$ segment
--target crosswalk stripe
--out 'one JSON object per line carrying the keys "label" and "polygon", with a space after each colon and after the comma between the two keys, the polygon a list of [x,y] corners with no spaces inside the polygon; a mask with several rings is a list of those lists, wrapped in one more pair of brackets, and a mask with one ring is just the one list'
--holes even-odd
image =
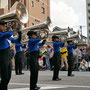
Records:
{"label": "crosswalk stripe", "polygon": [[[78,87],[76,88],[90,88],[90,86],[85,86],[73,85],[57,85],[45,84],[37,84],[42,87],[41,88],[40,90],[50,90],[48,89],[53,90],[63,88]],[[20,85],[18,86],[23,85],[21,86],[25,85],[25,86],[29,87],[29,84],[23,83],[9,83],[12,85]],[[14,89],[8,89],[11,90],[29,90],[29,88],[16,88]]]}
{"label": "crosswalk stripe", "polygon": [[[56,87],[48,86],[44,86],[46,87],[41,87],[40,90],[47,90],[51,89],[51,90],[63,88],[67,88],[65,87]],[[11,90],[29,90],[29,88],[17,88],[15,89],[8,89]]]}

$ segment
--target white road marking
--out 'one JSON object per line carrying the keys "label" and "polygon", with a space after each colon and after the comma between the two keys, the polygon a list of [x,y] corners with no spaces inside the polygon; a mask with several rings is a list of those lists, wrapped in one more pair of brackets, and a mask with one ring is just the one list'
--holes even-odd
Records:
{"label": "white road marking", "polygon": [[11,90],[29,90],[29,88],[17,88],[15,89],[8,89]]}
{"label": "white road marking", "polygon": [[[51,86],[47,86],[45,87],[41,87],[40,90],[46,90],[53,89],[51,90],[55,89],[54,90],[56,89],[65,88],[67,87],[57,87]],[[8,89],[11,90],[29,90],[29,88],[17,88],[15,89]]]}
{"label": "white road marking", "polygon": [[[66,88],[74,87],[79,88],[90,88],[90,86],[85,86],[73,85],[58,85],[46,84],[37,84],[42,87],[41,88],[40,90],[46,90],[53,89],[51,90],[55,89]],[[10,85],[20,85],[18,86],[22,85],[23,86],[24,85],[29,87],[29,84],[23,83],[10,83]],[[29,88],[16,88],[14,89],[8,89],[11,90],[29,90]]]}

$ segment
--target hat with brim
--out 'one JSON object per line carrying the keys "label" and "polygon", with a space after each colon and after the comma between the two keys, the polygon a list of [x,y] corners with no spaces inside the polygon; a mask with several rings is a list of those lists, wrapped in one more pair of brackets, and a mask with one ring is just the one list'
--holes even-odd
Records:
{"label": "hat with brim", "polygon": [[31,31],[30,31],[26,34],[29,36],[33,35],[37,35],[37,32]]}
{"label": "hat with brim", "polygon": [[8,23],[7,22],[0,20],[0,25],[4,25]]}
{"label": "hat with brim", "polygon": [[72,40],[68,40],[67,43],[74,42]]}
{"label": "hat with brim", "polygon": [[56,39],[55,38],[59,39],[59,37],[55,35],[53,37],[52,35],[52,40]]}

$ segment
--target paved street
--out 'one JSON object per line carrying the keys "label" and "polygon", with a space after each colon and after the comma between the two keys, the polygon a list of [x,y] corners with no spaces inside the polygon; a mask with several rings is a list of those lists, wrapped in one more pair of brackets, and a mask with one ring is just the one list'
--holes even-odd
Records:
{"label": "paved street", "polygon": [[[90,72],[73,72],[75,75],[75,77],[67,77],[67,72],[62,71],[61,70],[60,75],[62,79],[61,81],[52,81],[52,73],[54,72],[50,71],[40,71],[39,74],[39,79],[38,86],[42,87],[41,88],[40,90],[90,90]],[[12,77],[11,81],[9,85],[9,90],[29,90],[29,79],[30,81],[29,76],[29,71],[24,71],[25,74],[24,75],[20,75],[16,76],[14,72],[12,73]]]}

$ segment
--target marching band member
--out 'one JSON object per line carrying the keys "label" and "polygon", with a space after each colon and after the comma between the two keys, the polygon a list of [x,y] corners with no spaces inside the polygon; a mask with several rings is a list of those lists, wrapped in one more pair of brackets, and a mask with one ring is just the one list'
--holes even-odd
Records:
{"label": "marching band member", "polygon": [[73,66],[74,61],[73,58],[73,49],[76,49],[76,47],[73,43],[72,40],[68,40],[67,43],[68,43],[67,47],[68,53],[68,76],[74,76],[74,74],[72,74]]}
{"label": "marching band member", "polygon": [[39,64],[38,63],[38,46],[40,46],[44,45],[44,44],[46,40],[42,40],[44,41],[41,43],[39,43],[41,40],[42,39],[37,37],[37,33],[32,31],[29,31],[27,34],[29,38],[28,42],[28,46],[30,55],[30,73],[31,71],[30,80],[30,90],[39,90],[40,88],[41,87],[37,87],[38,77]]}
{"label": "marching band member", "polygon": [[15,46],[16,51],[15,58],[15,71],[16,75],[21,75],[25,73],[22,73],[22,66],[23,60],[22,62],[23,58],[22,60],[22,53],[23,55],[22,50],[24,46],[21,42],[22,41],[20,41],[16,43]]}
{"label": "marching band member", "polygon": [[11,37],[12,34],[13,36],[13,32],[9,31],[8,32],[4,32],[4,28],[7,23],[3,21],[0,20],[0,69],[1,73],[0,71],[1,79],[0,86],[0,90],[7,90],[7,87],[11,77],[11,67],[10,54],[10,45],[7,39]]}
{"label": "marching band member", "polygon": [[1,77],[0,88],[0,90],[7,90],[8,87],[7,87],[11,77],[11,66],[10,53],[10,45],[8,41],[9,40],[11,40],[12,43],[14,43],[18,41],[20,39],[15,39],[11,37],[13,34],[13,32],[8,30],[7,32],[3,32],[5,31],[5,27],[7,23],[1,20],[0,21],[0,70],[1,74],[0,72]]}
{"label": "marching band member", "polygon": [[60,57],[61,59],[60,54],[60,47],[62,47],[63,43],[61,42],[59,42],[59,37],[57,36],[52,36],[53,46],[54,50],[53,61],[54,66],[53,79],[51,80],[58,81],[62,79],[60,77],[59,79],[59,75],[60,65]]}
{"label": "marching band member", "polygon": [[10,30],[7,30],[7,32],[3,32],[7,29],[5,28],[7,23],[1,20],[0,21],[0,71],[1,79],[0,86],[0,90],[7,90],[8,88],[8,84],[10,80],[11,76],[11,69],[12,69],[11,65],[11,61],[10,58],[11,60],[10,56],[11,58],[10,53],[10,45],[8,41],[9,39],[11,42],[12,43],[17,43],[20,39],[21,38],[19,34],[19,38],[17,39],[15,39],[11,37],[13,34],[13,33],[10,28]]}

